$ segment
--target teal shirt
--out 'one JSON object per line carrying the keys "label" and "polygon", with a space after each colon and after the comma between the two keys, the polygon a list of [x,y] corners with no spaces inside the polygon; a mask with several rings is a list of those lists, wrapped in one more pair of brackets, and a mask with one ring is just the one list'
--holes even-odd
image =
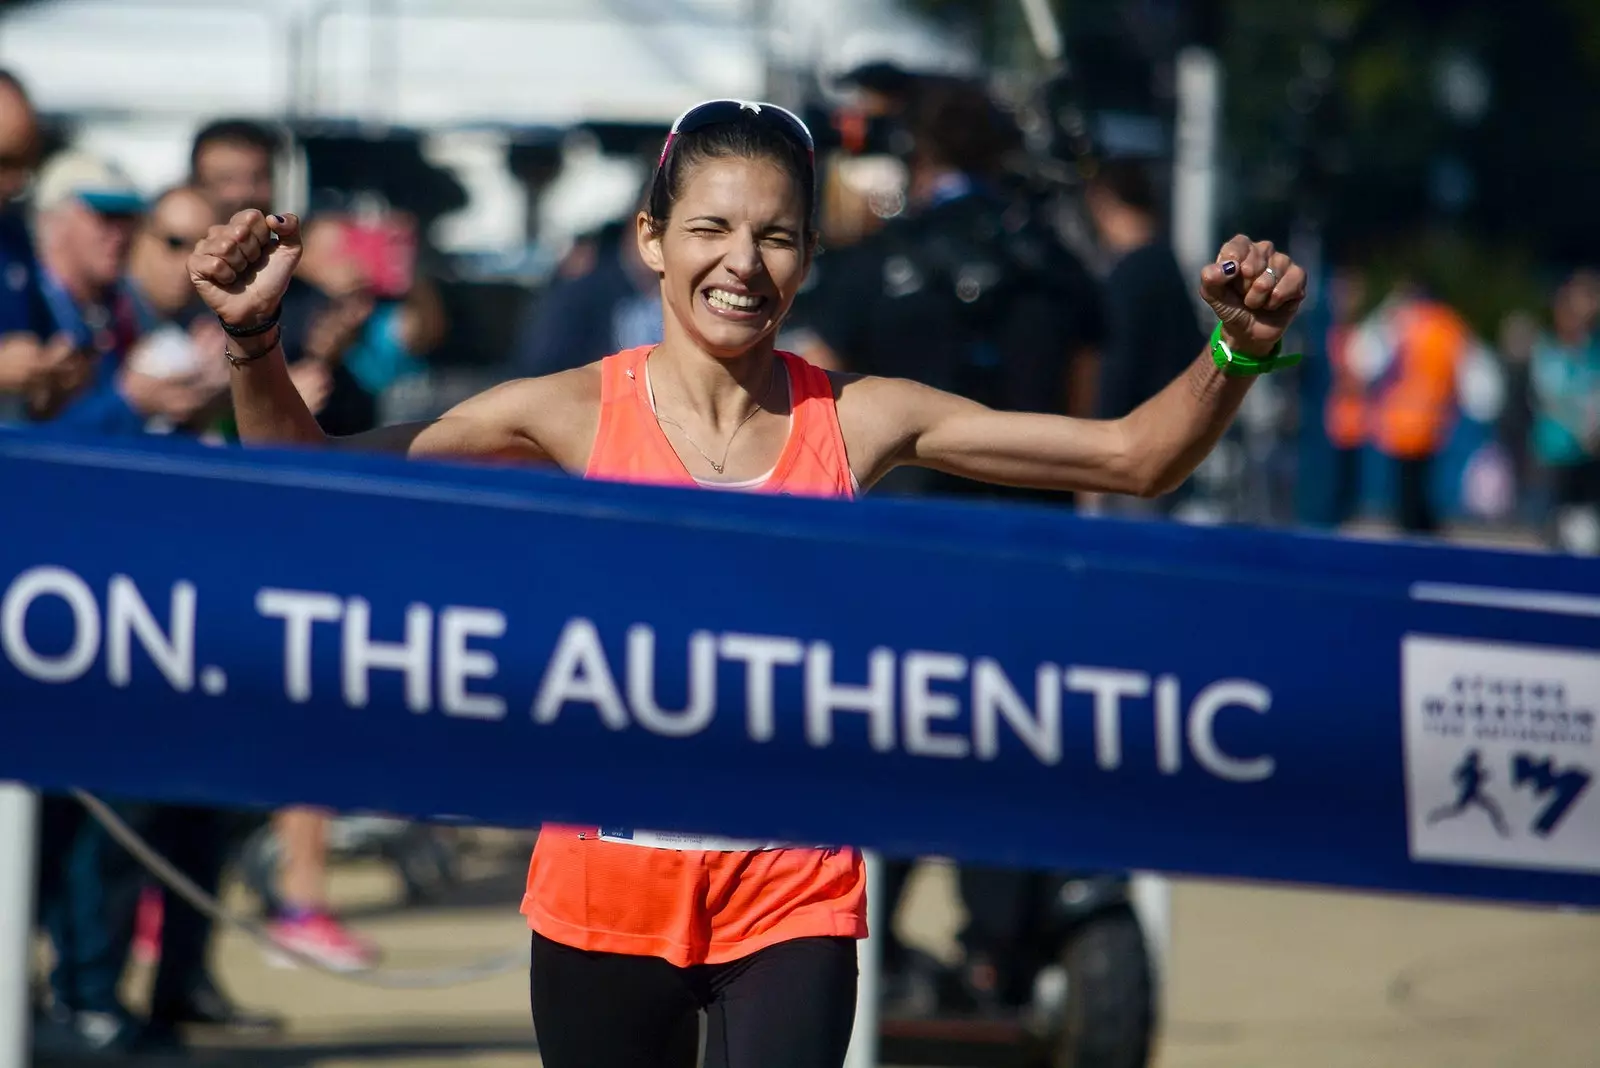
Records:
{"label": "teal shirt", "polygon": [[1530,377],[1534,416],[1532,439],[1533,451],[1542,463],[1552,466],[1570,466],[1593,458],[1585,443],[1585,436],[1595,432],[1595,418],[1600,415],[1600,343],[1593,336],[1580,346],[1568,346],[1547,335],[1541,335],[1533,348]]}
{"label": "teal shirt", "polygon": [[408,351],[402,342],[400,333],[402,305],[398,302],[383,302],[376,307],[357,340],[345,354],[343,363],[368,393],[377,397],[399,380],[424,372],[427,368],[425,362]]}

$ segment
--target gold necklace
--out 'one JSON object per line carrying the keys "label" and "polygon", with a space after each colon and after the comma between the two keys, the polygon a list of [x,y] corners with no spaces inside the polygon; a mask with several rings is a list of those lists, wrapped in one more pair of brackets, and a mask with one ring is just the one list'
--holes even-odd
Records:
{"label": "gold necklace", "polygon": [[[682,423],[662,414],[656,409],[655,414],[658,424],[668,423],[676,427],[688,442],[706,461],[719,476],[724,472],[725,464],[733,442],[743,428],[754,416],[757,412],[764,410],[763,400],[757,400],[754,406],[730,435],[725,447],[721,462],[712,459],[694,440]],[[769,380],[768,395],[772,390],[772,386],[776,379],[776,369],[780,364],[775,362],[773,377]]]}

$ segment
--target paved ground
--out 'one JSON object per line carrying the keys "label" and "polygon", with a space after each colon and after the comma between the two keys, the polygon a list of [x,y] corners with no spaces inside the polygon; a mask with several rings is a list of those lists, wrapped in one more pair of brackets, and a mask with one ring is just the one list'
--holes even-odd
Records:
{"label": "paved ground", "polygon": [[[1175,887],[1170,1021],[1160,1055],[1159,1068],[1591,1068],[1600,1061],[1600,917],[1186,882]],[[208,1051],[205,1062],[270,1068],[528,1068],[536,1064],[527,1024],[525,975],[519,970],[484,982],[437,991],[373,990],[314,973],[270,969],[246,937],[230,933],[220,944],[220,972],[242,1001],[285,1012],[292,1027],[277,1043]],[[458,907],[397,910],[392,877],[378,867],[341,870],[337,892],[359,923],[389,949],[391,968],[453,966],[478,955],[522,951],[526,935],[515,909],[515,874],[486,860],[486,875]],[[918,873],[901,920],[905,936],[936,951],[947,951],[958,919],[947,870],[934,864]]]}

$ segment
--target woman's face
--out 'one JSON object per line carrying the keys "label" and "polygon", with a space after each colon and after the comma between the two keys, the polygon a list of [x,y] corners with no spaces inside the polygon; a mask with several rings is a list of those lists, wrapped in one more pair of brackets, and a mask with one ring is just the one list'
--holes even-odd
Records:
{"label": "woman's face", "polygon": [[718,158],[702,162],[686,176],[683,190],[662,232],[652,233],[646,212],[638,220],[639,251],[646,265],[662,277],[662,297],[669,330],[675,322],[701,350],[720,358],[738,357],[777,331],[807,273],[811,256],[803,233],[806,214],[801,186],[776,164],[762,159]]}

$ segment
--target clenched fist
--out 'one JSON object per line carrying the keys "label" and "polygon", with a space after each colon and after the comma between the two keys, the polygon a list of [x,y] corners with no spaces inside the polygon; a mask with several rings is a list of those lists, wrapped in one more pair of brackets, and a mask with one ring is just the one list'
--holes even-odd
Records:
{"label": "clenched fist", "polygon": [[1252,356],[1265,356],[1279,342],[1306,297],[1307,273],[1268,241],[1253,242],[1242,234],[1224,244],[1215,262],[1201,270],[1201,294],[1221,322],[1223,338],[1231,349]]}
{"label": "clenched fist", "polygon": [[253,209],[237,213],[227,223],[211,227],[189,258],[190,278],[201,298],[224,323],[236,329],[249,329],[271,319],[277,311],[301,257],[300,225],[296,215],[265,215]]}

